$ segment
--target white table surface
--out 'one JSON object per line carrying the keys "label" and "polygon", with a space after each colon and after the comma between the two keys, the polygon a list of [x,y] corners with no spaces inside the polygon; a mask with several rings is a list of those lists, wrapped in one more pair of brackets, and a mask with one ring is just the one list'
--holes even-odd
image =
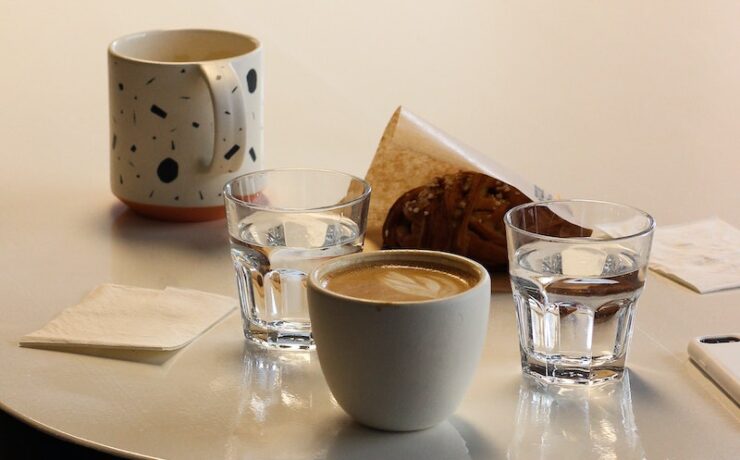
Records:
{"label": "white table surface", "polygon": [[169,285],[235,295],[223,221],[185,225],[142,220],[119,205],[108,190],[106,46],[114,37],[138,30],[183,27],[223,28],[254,34],[263,40],[266,56],[266,166],[327,166],[363,176],[387,119],[399,103],[543,186],[564,196],[622,201],[646,209],[663,225],[717,215],[740,227],[740,54],[737,2],[618,3],[569,2],[371,2],[220,2],[4,2],[0,4],[0,137],[2,144],[0,175],[0,293],[0,407],[44,429],[99,448],[141,456],[172,458],[542,458],[736,458],[740,445],[740,409],[689,363],[684,347],[692,336],[740,330],[740,289],[702,296],[651,272],[640,306],[628,364],[631,374],[623,384],[583,393],[545,391],[527,385],[520,376],[513,305],[509,295],[492,296],[492,317],[484,357],[469,393],[451,420],[429,431],[403,435],[375,432],[353,425],[331,399],[314,354],[267,353],[245,344],[236,313],[178,354],[95,356],[18,348],[17,337],[39,327],[99,283],[110,282],[160,288]]}

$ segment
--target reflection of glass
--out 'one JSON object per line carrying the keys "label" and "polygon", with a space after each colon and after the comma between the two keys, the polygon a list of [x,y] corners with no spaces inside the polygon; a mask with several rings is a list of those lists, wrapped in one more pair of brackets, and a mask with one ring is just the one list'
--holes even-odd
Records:
{"label": "reflection of glass", "polygon": [[446,421],[429,429],[411,432],[386,432],[369,429],[355,423],[349,423],[342,428],[337,435],[326,456],[326,460],[373,460],[377,459],[390,460],[462,460],[471,458],[464,440],[450,422]]}
{"label": "reflection of glass", "polygon": [[[337,417],[341,413],[326,385],[315,354],[265,349],[246,341],[243,354],[243,371],[240,387],[239,405],[233,431],[228,441],[227,458],[242,458],[246,452],[254,458],[288,459],[295,458],[318,458],[337,430]],[[325,429],[316,429],[316,423],[326,423]]]}
{"label": "reflection of glass", "polygon": [[508,459],[555,458],[592,459],[644,459],[645,454],[640,441],[633,414],[628,371],[622,380],[596,387],[568,387],[543,384],[531,377],[525,376],[520,388],[515,433],[508,450]]}

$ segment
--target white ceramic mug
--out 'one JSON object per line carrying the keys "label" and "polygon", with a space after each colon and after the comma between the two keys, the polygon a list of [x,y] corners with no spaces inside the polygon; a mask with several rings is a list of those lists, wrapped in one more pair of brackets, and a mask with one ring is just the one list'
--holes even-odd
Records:
{"label": "white ceramic mug", "polygon": [[[340,406],[355,420],[371,427],[395,431],[407,431],[428,428],[442,421],[455,411],[470,383],[480,358],[488,325],[490,298],[490,277],[479,263],[457,255],[432,251],[408,250],[395,250],[361,253],[332,259],[316,268],[309,276],[308,285],[309,314],[320,365],[330,389]],[[338,294],[323,286],[323,280],[331,273],[351,267],[374,263],[387,263],[401,265],[432,264],[467,273],[475,280],[470,288],[456,295],[429,300],[396,302],[361,299]]]}
{"label": "white ceramic mug", "polygon": [[261,48],[258,39],[236,33],[211,30],[172,30],[137,33],[113,40],[108,51],[110,110],[110,177],[113,194],[135,211],[148,216],[169,220],[190,221],[208,220],[223,217],[224,213],[222,193],[223,185],[233,177],[262,168],[262,95]]}

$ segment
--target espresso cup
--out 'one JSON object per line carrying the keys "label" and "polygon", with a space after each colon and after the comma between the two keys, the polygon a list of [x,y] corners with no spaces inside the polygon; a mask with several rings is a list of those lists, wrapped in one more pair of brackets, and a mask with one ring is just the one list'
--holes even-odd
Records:
{"label": "espresso cup", "polygon": [[490,300],[490,277],[481,265],[467,258],[447,253],[417,250],[394,250],[362,253],[335,258],[315,268],[308,278],[308,301],[312,331],[321,368],[329,387],[340,406],[359,423],[375,428],[393,431],[408,431],[428,428],[444,420],[455,411],[470,383],[480,358],[487,330]]}
{"label": "espresso cup", "polygon": [[114,40],[108,50],[110,110],[110,182],[113,193],[134,211],[155,218],[180,221],[200,221],[224,217],[222,190],[225,183],[238,175],[261,169],[262,153],[262,109],[261,48],[258,39],[236,33],[212,30],[171,30],[137,33]]}

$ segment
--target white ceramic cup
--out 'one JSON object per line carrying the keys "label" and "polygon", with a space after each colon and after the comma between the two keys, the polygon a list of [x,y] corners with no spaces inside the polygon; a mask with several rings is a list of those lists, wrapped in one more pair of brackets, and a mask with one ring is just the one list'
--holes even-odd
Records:
{"label": "white ceramic cup", "polygon": [[[355,420],[370,427],[395,431],[407,431],[428,428],[444,420],[455,411],[470,383],[480,358],[488,325],[490,298],[490,277],[479,263],[457,255],[432,251],[410,250],[395,250],[354,254],[333,259],[317,267],[309,276],[308,285],[309,314],[320,365],[329,387],[340,406]],[[407,265],[430,263],[468,272],[475,281],[470,289],[449,297],[422,301],[386,302],[354,298],[333,292],[322,286],[322,282],[328,274],[348,267],[380,262]]]}
{"label": "white ceramic cup", "polygon": [[247,35],[215,30],[171,30],[137,33],[114,40],[108,50],[110,110],[110,180],[113,193],[133,210],[145,215],[168,220],[191,221],[209,220],[224,216],[222,189],[227,181],[241,174],[261,169],[262,154],[262,95],[261,48],[258,40]]}

